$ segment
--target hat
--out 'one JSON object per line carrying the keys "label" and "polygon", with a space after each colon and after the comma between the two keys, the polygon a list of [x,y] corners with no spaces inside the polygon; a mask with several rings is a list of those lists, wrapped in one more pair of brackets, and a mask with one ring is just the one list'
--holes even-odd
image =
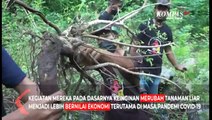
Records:
{"label": "hat", "polygon": [[157,3],[156,7],[157,6],[160,5],[165,6],[169,8],[170,8],[170,1],[168,0],[157,0],[156,4]]}

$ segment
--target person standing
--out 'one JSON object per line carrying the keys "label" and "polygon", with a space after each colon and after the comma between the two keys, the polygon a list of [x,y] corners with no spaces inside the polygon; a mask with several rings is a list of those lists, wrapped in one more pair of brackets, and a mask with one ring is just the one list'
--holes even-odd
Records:
{"label": "person standing", "polygon": [[[163,47],[160,45],[168,44],[173,42],[173,39],[172,32],[169,26],[165,23],[168,13],[170,10],[169,0],[157,0],[157,4],[156,4],[154,9],[155,17],[145,22],[140,24],[139,28],[140,32],[137,36],[137,40],[133,43],[135,44],[143,46],[154,46],[153,48],[151,47],[143,49],[140,49],[140,54],[144,56],[144,58],[139,61],[141,62],[137,65],[142,68],[141,72],[147,73],[155,75],[160,76],[161,72],[161,69],[163,61],[162,58],[164,50],[167,57],[170,62],[175,68],[175,69],[180,71],[183,72],[187,69],[183,66],[178,64],[176,60],[172,51],[171,45],[168,45]],[[145,88],[147,92],[147,94],[157,94],[158,92],[158,87],[160,83],[161,79],[159,78],[153,77],[149,77],[142,75],[140,77],[140,88]],[[137,55],[137,48],[132,47],[130,52],[133,56]]]}

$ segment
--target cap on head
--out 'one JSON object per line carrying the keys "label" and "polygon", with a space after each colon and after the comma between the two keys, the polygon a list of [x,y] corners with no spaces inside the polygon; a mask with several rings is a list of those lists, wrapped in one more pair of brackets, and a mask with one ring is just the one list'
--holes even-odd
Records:
{"label": "cap on head", "polygon": [[169,7],[167,8],[170,9],[170,0],[156,0],[157,5],[156,6],[156,7],[159,6]]}
{"label": "cap on head", "polygon": [[171,2],[168,0],[157,0],[157,3],[163,5],[167,5]]}

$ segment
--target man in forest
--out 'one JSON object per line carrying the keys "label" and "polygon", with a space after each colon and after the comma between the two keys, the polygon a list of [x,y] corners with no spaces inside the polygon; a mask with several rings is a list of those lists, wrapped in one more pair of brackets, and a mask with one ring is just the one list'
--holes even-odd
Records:
{"label": "man in forest", "polygon": [[[123,2],[120,0],[109,0],[109,5],[106,10],[102,13],[100,14],[99,19],[104,20],[113,20],[115,15],[117,15],[118,11],[119,12],[123,5]],[[110,50],[107,48],[108,51],[113,52],[111,51],[115,50],[116,46],[112,43],[107,41],[102,41],[100,45],[99,43],[99,46],[100,48],[104,48],[104,46],[109,46],[111,47]],[[140,61],[134,61],[132,62],[134,63],[133,65],[133,67],[130,68],[138,67],[136,66],[134,66],[135,65],[137,65],[140,63],[135,63],[134,62],[139,62]],[[146,89],[140,88],[140,91],[142,94],[145,90]],[[108,67],[109,70],[114,74],[116,74],[112,71],[114,70],[112,70]],[[110,27],[113,28],[117,29],[117,27]],[[117,35],[121,33],[116,32],[117,34]],[[100,73],[103,77],[104,75]],[[124,60],[122,61],[127,61],[125,60]]]}
{"label": "man in forest", "polygon": [[[131,96],[140,95],[139,84],[138,82],[139,80],[138,76],[131,74],[121,70],[117,70],[112,67],[104,67],[107,69],[102,69],[98,70],[103,78],[104,82],[104,90],[103,94],[106,95],[116,95],[121,96],[125,95],[127,96]],[[134,64],[135,64],[133,60],[126,58],[122,57],[127,55],[125,50],[120,47],[122,46],[110,42],[110,44],[103,44],[101,43],[105,40],[100,40],[102,41],[98,44],[102,44],[103,45],[98,45],[103,49],[98,49],[94,50],[91,48],[85,48],[81,49],[81,53],[86,57],[86,60],[90,60],[94,59],[100,63],[110,62],[115,63],[119,65],[128,69],[133,68],[134,68]],[[144,112],[146,110],[128,109],[121,109],[123,110],[118,109],[117,110],[113,110],[106,112],[105,113],[104,120],[126,120],[130,119],[137,120],[148,120],[149,118],[148,114]],[[119,38],[117,32],[109,29],[104,29],[95,33],[94,34],[94,35],[106,38],[112,40]],[[140,102],[138,101],[123,101],[119,102],[111,101],[113,104],[113,102],[123,104],[121,103],[128,104],[136,104]],[[122,77],[120,81],[118,75]],[[91,59],[89,56],[90,54],[92,57]],[[101,50],[101,53],[97,52]],[[95,62],[92,63],[95,64]]]}
{"label": "man in forest", "polygon": [[[3,104],[2,105],[2,119],[5,120],[58,120],[62,115],[62,109],[32,109],[28,108],[29,104],[48,104],[56,102],[57,101],[28,101],[28,96],[33,95],[40,95],[40,91],[37,85],[29,79],[26,75],[18,66],[13,60],[4,48],[2,46],[2,82],[5,86],[9,88],[13,88],[20,94],[27,90],[30,90],[30,92],[26,95],[23,97],[22,101],[25,102],[25,103],[22,108],[21,108],[6,115],[6,113]],[[65,94],[61,91],[55,92],[57,93],[52,94],[52,96],[63,95]],[[28,115],[26,115],[20,111],[24,109],[23,108],[27,111],[25,112],[28,112]]]}
{"label": "man in forest", "polygon": [[[112,67],[108,66],[104,68],[106,69],[100,69],[98,70],[101,75],[102,76],[104,81],[103,94],[106,95],[111,95],[115,93],[115,95],[138,95],[142,92],[141,91],[139,87],[139,79],[137,75],[130,74],[124,71],[120,70],[116,70]],[[92,55],[92,58],[97,60],[99,63],[110,62],[115,63],[125,68],[133,70],[132,69],[134,68],[134,64],[136,64],[134,60],[122,57],[120,56],[127,56],[126,52],[120,45],[112,43],[112,42],[101,40],[99,40],[98,43],[102,53],[105,53],[103,54],[99,53],[92,49],[88,48],[84,48],[83,52],[82,52],[87,59],[86,60],[90,59],[88,55]],[[146,120],[150,119],[148,114],[144,112],[146,110],[110,110],[112,111],[105,112],[104,120],[112,120],[110,119],[116,120],[126,120],[130,119],[137,120]],[[109,0],[109,7],[101,14],[100,15],[99,19],[104,20],[113,20],[114,17],[118,12],[121,7],[122,4],[120,0]],[[113,29],[111,29],[115,27],[110,27],[112,28],[107,28],[97,32],[93,34],[97,36],[98,36],[112,40],[117,39],[119,35],[119,33]],[[122,76],[123,83],[121,84],[120,85],[120,81],[117,76]],[[123,102],[128,104],[134,102],[128,101]],[[113,87],[115,83],[118,87],[118,89],[117,89]],[[95,62],[92,63],[95,64]]]}
{"label": "man in forest", "polygon": [[[146,48],[144,49],[140,49],[140,53],[144,58],[145,59],[139,61],[143,63],[136,66],[140,66],[142,68],[141,72],[147,73],[155,75],[160,76],[161,72],[162,60],[163,51],[165,50],[166,55],[168,59],[175,68],[177,70],[183,72],[187,69],[184,66],[177,64],[176,60],[172,51],[170,42],[173,42],[172,32],[168,25],[165,22],[168,14],[167,14],[170,10],[169,0],[157,0],[157,4],[154,9],[155,16],[156,17],[144,23],[140,24],[139,29],[141,31],[137,36],[137,41],[133,43],[138,45],[145,46],[155,46],[153,47]],[[149,94],[157,94],[158,92],[158,88],[160,81],[160,79],[155,77],[147,77],[142,75],[141,77],[140,75],[140,86],[141,88],[145,88]],[[137,48],[132,47],[130,51],[131,55],[137,55]],[[160,45],[164,45],[167,44],[167,45],[163,47]]]}

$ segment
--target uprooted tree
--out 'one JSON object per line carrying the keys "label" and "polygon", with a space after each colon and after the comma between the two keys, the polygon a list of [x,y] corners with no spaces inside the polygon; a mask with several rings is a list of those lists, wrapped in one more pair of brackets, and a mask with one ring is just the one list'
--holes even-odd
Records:
{"label": "uprooted tree", "polygon": [[[62,32],[57,26],[49,21],[45,17],[41,12],[34,9],[30,7],[22,1],[18,0],[10,0],[8,3],[8,8],[16,4],[33,13],[39,16],[46,24],[55,29],[57,35],[49,32],[45,32],[42,37],[38,37],[42,40],[42,47],[41,51],[38,56],[38,62],[37,60],[39,79],[39,83],[41,90],[43,94],[48,95],[58,90],[59,89],[57,81],[58,81],[57,74],[57,65],[59,61],[59,58],[68,57],[71,64],[74,68],[90,81],[94,88],[96,85],[94,79],[87,75],[85,69],[81,68],[78,64],[79,59],[77,55],[80,55],[80,47],[88,47],[93,49],[97,51],[102,54],[106,54],[97,49],[93,46],[83,41],[83,38],[93,38],[97,40],[103,40],[130,47],[144,48],[153,47],[155,46],[139,46],[135,45],[127,44],[120,42],[113,41],[109,39],[93,35],[92,33],[96,32],[108,27],[112,26],[120,26],[124,29],[126,29],[128,35],[131,39],[131,44],[135,36],[134,34],[124,23],[126,20],[133,17],[140,12],[146,7],[156,5],[156,4],[145,5],[148,3],[145,0],[142,7],[129,13],[118,19],[114,21],[99,20],[95,20],[90,22],[76,25],[72,25]],[[142,74],[150,76],[159,77],[153,75],[135,72],[129,70],[114,63],[103,63],[101,64],[97,61],[95,63],[99,65],[87,67],[87,69],[96,69],[102,67],[108,66],[112,66],[125,71],[133,74],[138,75]],[[107,24],[99,29],[89,32],[85,31],[90,27],[97,24]],[[142,57],[140,56],[127,57],[131,59]],[[174,44],[172,42],[161,46],[166,46]],[[170,82],[167,78],[162,78]],[[52,89],[48,89],[48,85]],[[81,63],[84,60],[80,60]],[[30,32],[29,34],[33,35]],[[178,85],[176,84],[172,82],[173,84]]]}
{"label": "uprooted tree", "polygon": [[[149,76],[159,77],[175,85],[178,90],[182,89],[174,82],[162,77],[149,74],[141,73],[129,70],[117,64],[113,63],[100,63],[94,60],[97,65],[89,66],[85,66],[81,67],[80,64],[86,64],[85,60],[81,60],[85,58],[83,58],[80,53],[81,52],[81,48],[86,47],[92,48],[101,54],[105,54],[97,49],[93,46],[84,41],[85,38],[91,38],[97,40],[104,40],[112,42],[129,47],[135,47],[139,48],[154,47],[152,46],[140,46],[129,44],[114,41],[98,36],[92,35],[92,33],[99,31],[107,27],[112,26],[119,26],[126,30],[128,35],[132,42],[135,37],[134,33],[123,23],[128,19],[133,17],[139,13],[145,8],[149,6],[155,5],[156,4],[150,4],[148,5],[146,1],[144,1],[143,6],[138,9],[131,12],[121,17],[114,21],[99,20],[95,20],[87,23],[73,25],[69,26],[66,30],[62,31],[54,24],[49,21],[45,17],[41,12],[34,9],[30,7],[22,1],[18,0],[10,0],[8,4],[8,8],[14,5],[18,5],[22,7],[28,11],[39,16],[46,24],[55,29],[57,34],[52,33],[48,32],[43,33],[42,37],[36,36],[40,38],[42,45],[40,52],[37,57],[37,69],[38,77],[37,82],[40,88],[41,92],[45,95],[49,95],[59,90],[59,86],[58,82],[59,80],[58,75],[61,74],[66,77],[66,69],[73,68],[82,75],[81,76],[77,86],[74,91],[75,92],[77,91],[81,82],[83,77],[89,81],[94,89],[96,88],[97,84],[95,79],[88,74],[87,74],[86,70],[90,70],[94,69],[103,68],[107,66],[112,66],[116,68],[135,75],[141,75],[141,74]],[[99,29],[93,30],[88,30],[93,26],[99,24],[104,24],[105,26]],[[70,81],[65,79],[67,87],[63,89],[65,90],[69,88]],[[58,65],[62,67],[62,72],[58,73]],[[142,56],[139,56],[128,57],[130,59],[138,58]],[[172,43],[161,45],[164,46],[171,45]],[[35,36],[31,32],[30,35]]]}

